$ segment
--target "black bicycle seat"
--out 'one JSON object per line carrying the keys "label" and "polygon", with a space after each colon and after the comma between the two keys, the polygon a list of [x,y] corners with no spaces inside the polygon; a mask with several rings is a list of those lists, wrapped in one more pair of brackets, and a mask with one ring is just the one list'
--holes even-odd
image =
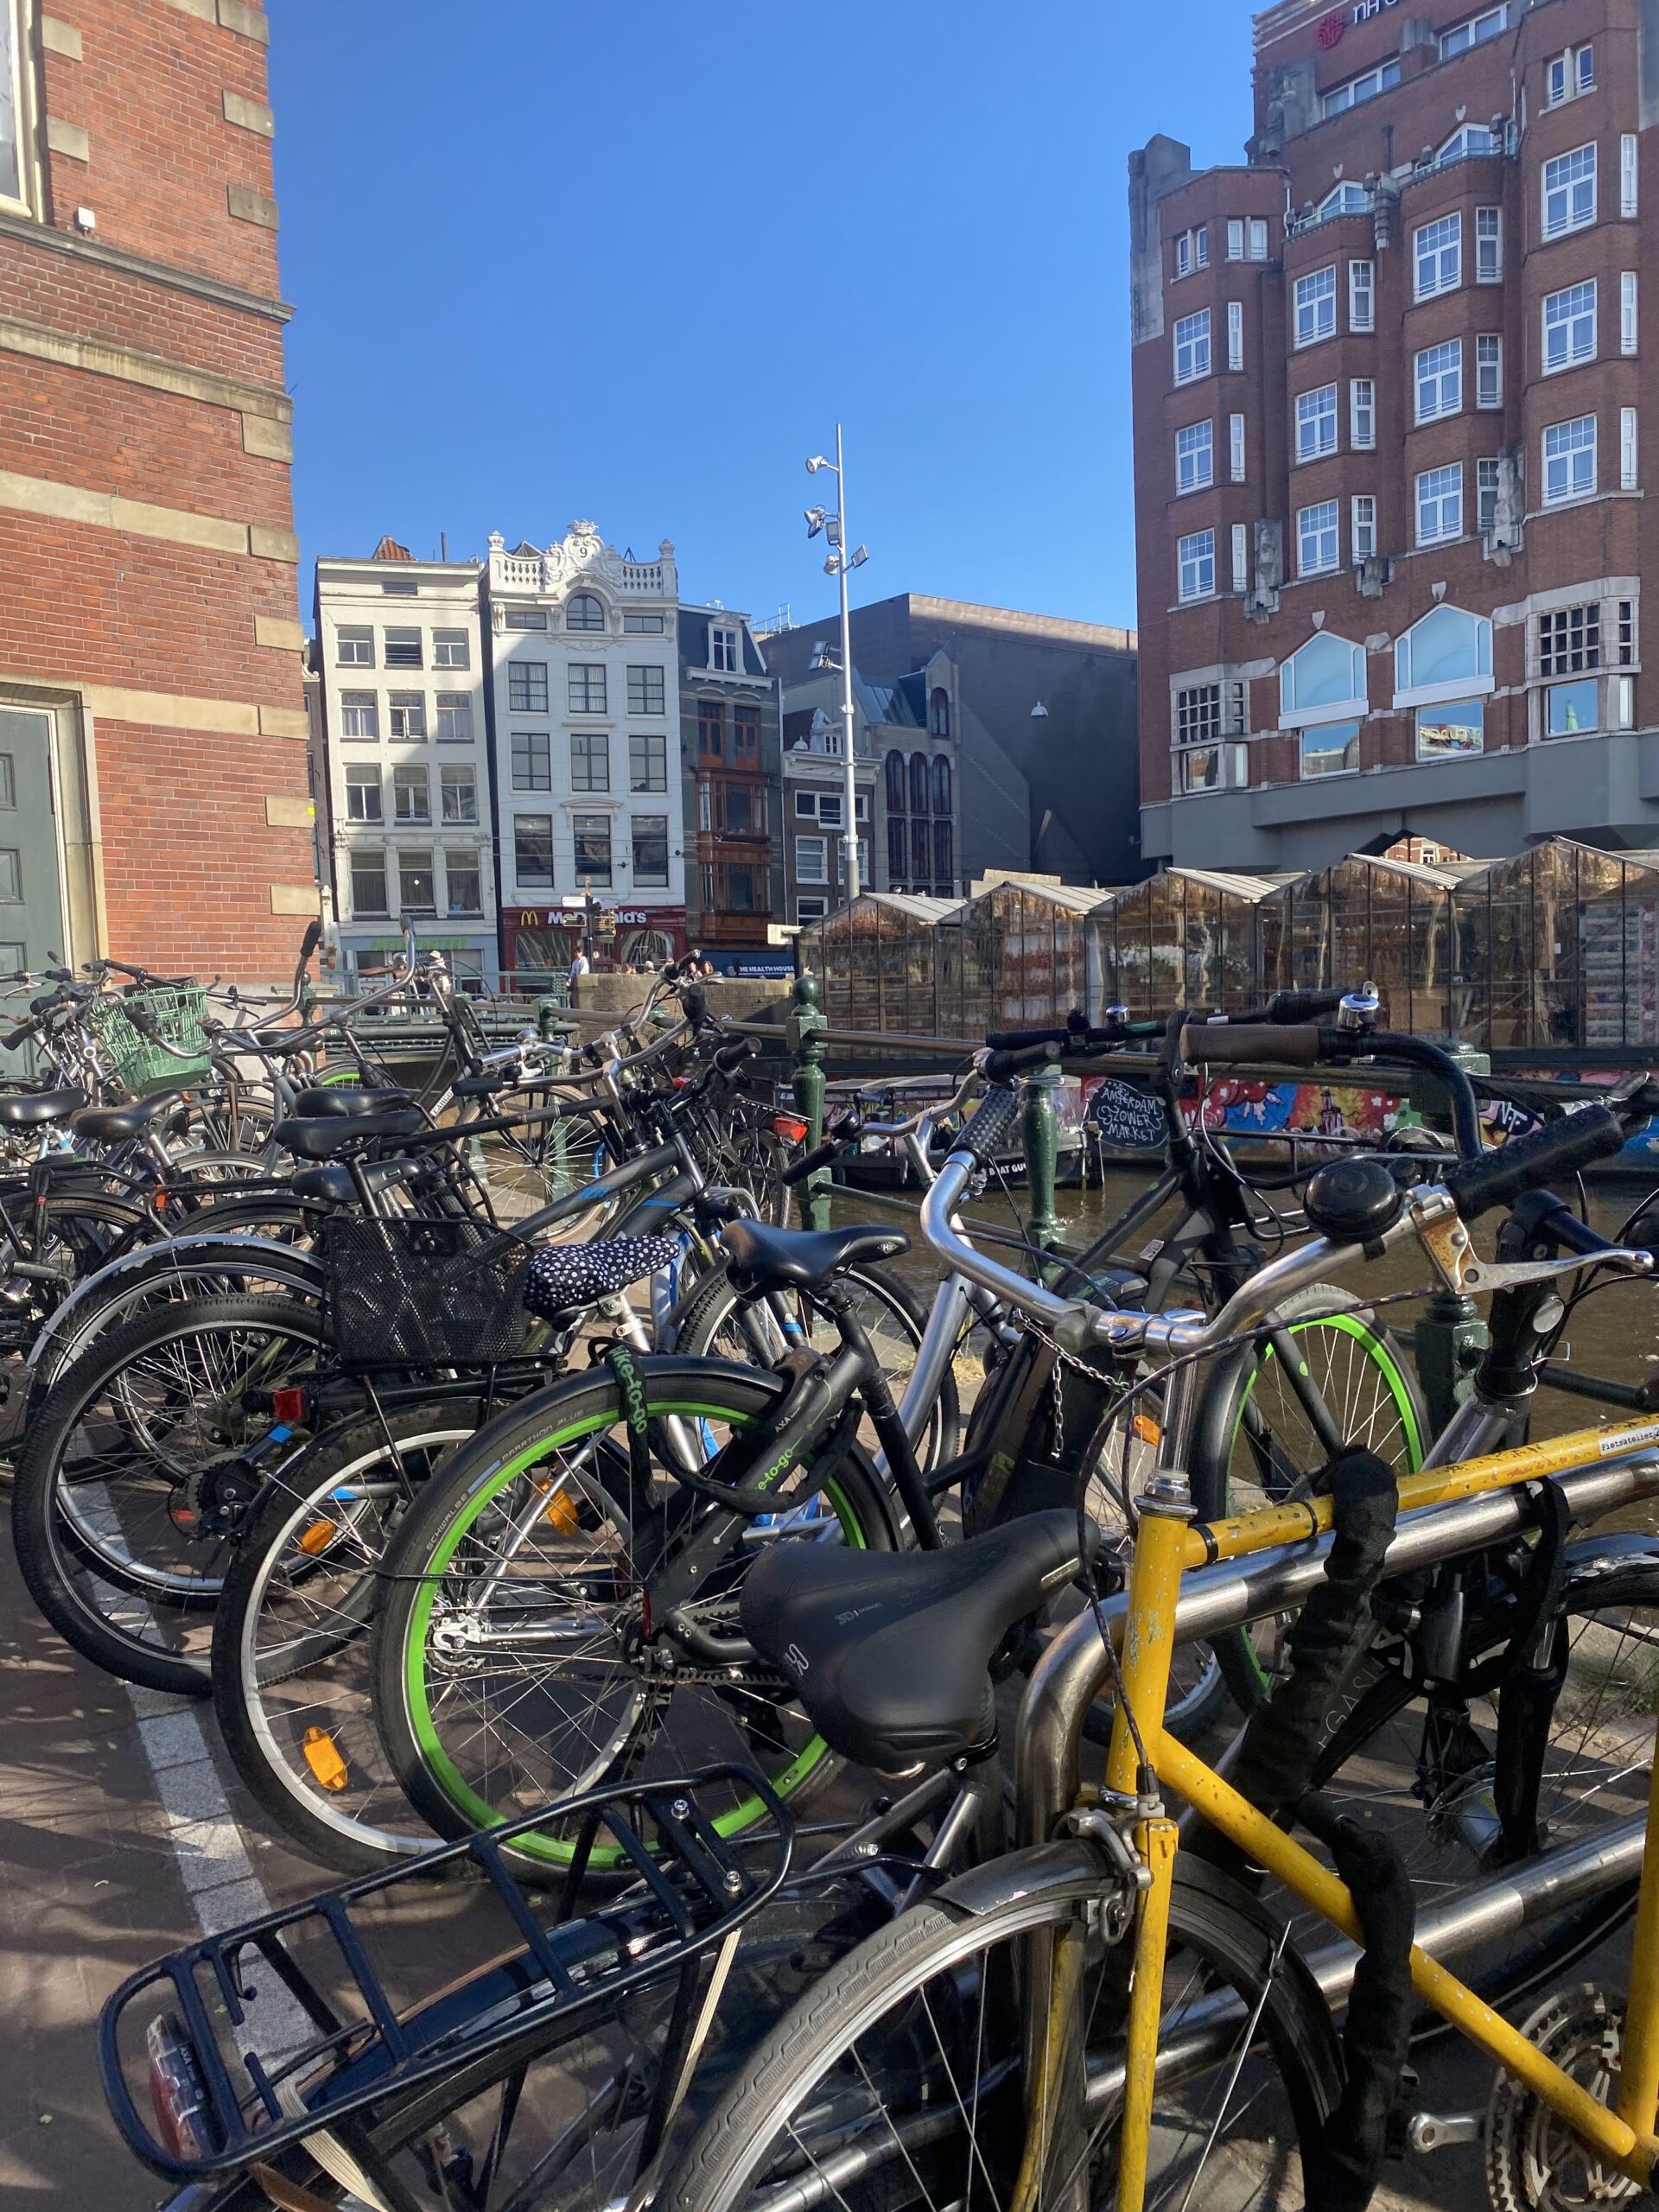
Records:
{"label": "black bicycle seat", "polygon": [[[340,1161],[305,1168],[293,1175],[290,1187],[296,1195],[307,1202],[346,1206],[360,1205],[362,1197],[351,1167]],[[410,1158],[396,1158],[387,1160],[362,1162],[359,1170],[369,1195],[374,1196],[413,1179],[420,1172],[421,1163]]]}
{"label": "black bicycle seat", "polygon": [[382,1139],[405,1139],[424,1131],[428,1126],[420,1112],[406,1109],[356,1116],[324,1116],[307,1118],[291,1117],[278,1124],[273,1135],[277,1144],[298,1158],[314,1160],[330,1160],[355,1147]]}
{"label": "black bicycle seat", "polygon": [[143,1133],[154,1122],[177,1110],[184,1103],[181,1092],[168,1090],[113,1108],[92,1108],[73,1114],[70,1126],[76,1135],[100,1144],[130,1141]]}
{"label": "black bicycle seat", "polygon": [[64,1117],[86,1104],[86,1094],[78,1088],[68,1087],[48,1091],[7,1093],[0,1096],[0,1128],[29,1128]]}
{"label": "black bicycle seat", "polygon": [[296,1094],[293,1111],[294,1118],[336,1117],[357,1118],[413,1105],[413,1095],[403,1089],[322,1085],[304,1089]]}
{"label": "black bicycle seat", "polygon": [[810,1287],[822,1282],[839,1268],[861,1259],[887,1259],[909,1250],[909,1240],[902,1231],[893,1228],[857,1226],[823,1232],[798,1231],[773,1228],[751,1219],[734,1222],[721,1230],[721,1242],[730,1260],[734,1274],[753,1285]]}
{"label": "black bicycle seat", "polygon": [[837,1752],[883,1772],[903,1770],[920,1761],[984,1756],[995,1742],[995,1709],[988,1667],[1005,1634],[1078,1571],[1077,1519],[1071,1511],[1053,1510],[1024,1516],[963,1542],[926,1552],[873,1553],[824,1544],[785,1541],[762,1550],[741,1586],[741,1624],[756,1649],[791,1681],[815,1726]]}
{"label": "black bicycle seat", "polygon": [[524,1302],[529,1313],[550,1319],[563,1319],[605,1296],[613,1294],[656,1271],[672,1267],[680,1255],[677,1240],[657,1235],[601,1239],[583,1245],[542,1247],[533,1255],[524,1282]]}

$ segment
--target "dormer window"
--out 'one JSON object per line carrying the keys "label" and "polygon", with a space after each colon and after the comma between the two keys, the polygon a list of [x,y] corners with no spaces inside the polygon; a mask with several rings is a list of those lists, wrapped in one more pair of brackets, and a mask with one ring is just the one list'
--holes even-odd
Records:
{"label": "dormer window", "polygon": [[709,636],[709,666],[715,672],[734,674],[741,671],[740,635],[736,628],[711,624]]}

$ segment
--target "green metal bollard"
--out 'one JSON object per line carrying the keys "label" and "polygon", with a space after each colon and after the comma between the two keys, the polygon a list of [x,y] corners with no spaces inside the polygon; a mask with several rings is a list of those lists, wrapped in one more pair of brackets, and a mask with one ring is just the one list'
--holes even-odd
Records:
{"label": "green metal bollard", "polygon": [[550,996],[543,996],[537,1001],[536,1014],[538,1034],[543,1042],[555,1042],[563,1009],[556,1000]]}
{"label": "green metal bollard", "polygon": [[[797,1109],[807,1123],[806,1149],[813,1149],[823,1139],[826,1082],[823,1064],[825,1049],[820,1034],[829,1024],[819,1007],[817,981],[810,973],[803,973],[794,979],[792,1007],[786,1022],[786,1033],[794,1068],[793,1095]],[[798,1187],[802,1225],[811,1230],[825,1230],[830,1226],[831,1172],[827,1166],[815,1169]]]}
{"label": "green metal bollard", "polygon": [[1058,1164],[1058,1128],[1054,1101],[1063,1077],[1058,1069],[1042,1069],[1027,1077],[1022,1128],[1030,1205],[1027,1231],[1033,1244],[1041,1250],[1052,1250],[1061,1242],[1061,1226],[1055,1211],[1055,1194]]}

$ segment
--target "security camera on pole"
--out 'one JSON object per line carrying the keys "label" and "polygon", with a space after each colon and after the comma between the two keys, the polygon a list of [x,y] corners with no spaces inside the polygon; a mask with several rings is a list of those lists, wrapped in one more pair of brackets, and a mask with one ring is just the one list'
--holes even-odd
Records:
{"label": "security camera on pole", "polygon": [[[839,586],[844,786],[844,878],[848,904],[857,899],[861,889],[857,849],[854,753],[855,728],[848,576],[869,557],[862,543],[849,553],[846,549],[846,507],[842,426],[836,425],[835,461],[821,455],[808,459],[804,464],[810,475],[826,469],[836,475],[839,508],[834,512],[821,505],[805,510],[809,540],[823,531],[831,550],[824,563],[825,573],[836,576]],[[830,665],[829,656],[815,657],[815,665]]]}

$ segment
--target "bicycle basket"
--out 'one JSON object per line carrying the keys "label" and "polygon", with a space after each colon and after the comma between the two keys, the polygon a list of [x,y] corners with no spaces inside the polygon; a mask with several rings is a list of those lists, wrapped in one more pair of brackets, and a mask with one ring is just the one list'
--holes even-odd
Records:
{"label": "bicycle basket", "polygon": [[478,1247],[495,1241],[495,1232],[471,1220],[381,1219],[341,1217],[323,1223],[324,1325],[342,1360],[348,1365],[486,1366],[518,1355],[531,1325],[522,1294],[530,1252],[517,1244],[479,1260]]}
{"label": "bicycle basket", "polygon": [[[197,1083],[211,1070],[212,1056],[201,1023],[208,997],[205,987],[187,985],[104,997],[90,1007],[87,1019],[114,1076],[133,1096]],[[136,1028],[127,1014],[131,1005],[147,1010],[165,1041],[193,1055],[188,1060],[172,1057]]]}

